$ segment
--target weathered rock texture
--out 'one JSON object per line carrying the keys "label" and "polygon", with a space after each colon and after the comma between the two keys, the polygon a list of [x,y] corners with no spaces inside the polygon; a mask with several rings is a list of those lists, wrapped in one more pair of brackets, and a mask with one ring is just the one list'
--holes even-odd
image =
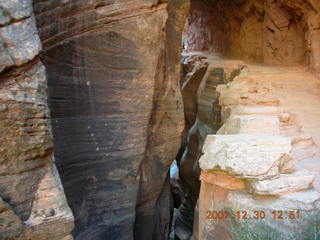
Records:
{"label": "weathered rock texture", "polygon": [[[199,178],[200,174],[199,161],[206,135],[211,134],[266,134],[270,137],[277,136],[290,137],[292,146],[291,153],[282,158],[279,165],[278,172],[268,180],[247,180],[246,187],[250,193],[246,193],[249,199],[250,194],[275,196],[289,193],[293,191],[303,191],[313,186],[316,191],[310,190],[304,194],[290,195],[294,198],[298,196],[308,210],[315,208],[314,203],[318,200],[320,168],[319,148],[320,138],[319,125],[320,117],[318,113],[320,88],[319,81],[314,74],[308,73],[304,67],[268,67],[239,60],[224,59],[212,53],[186,52],[183,56],[183,64],[186,74],[182,91],[185,101],[186,127],[185,131],[187,136],[182,147],[184,153],[180,159],[180,176],[185,183],[186,195],[177,215],[175,227],[178,239],[188,239],[192,233],[190,229],[190,221],[195,209],[194,236],[199,235],[199,224],[196,202],[199,191]],[[228,171],[234,169],[234,165],[226,166],[228,159],[220,161],[218,165]],[[213,196],[219,194],[226,196],[223,188],[212,191]],[[207,158],[216,161],[220,159],[208,152]],[[217,145],[216,152],[223,152],[222,143]],[[226,186],[233,181],[228,180],[217,186]],[[206,199],[210,201],[210,194],[203,190]],[[190,101],[190,97],[198,99],[196,103]],[[237,153],[241,160],[241,150]],[[265,196],[261,196],[261,206]],[[306,169],[312,172],[306,172],[301,169]],[[234,177],[237,173],[231,171]],[[207,71],[202,74],[203,68]],[[223,202],[226,198],[218,200]],[[245,208],[245,200],[242,207]],[[220,235],[215,234],[218,239]],[[249,166],[247,170],[252,170]],[[191,122],[193,125],[190,129]]]}
{"label": "weathered rock texture", "polygon": [[[320,174],[319,168],[320,164],[318,134],[315,125],[320,116],[313,111],[315,106],[309,107],[310,101],[319,106],[319,80],[300,68],[271,68],[247,64],[245,69],[230,83],[218,86],[216,90],[219,94],[219,103],[224,124],[218,131],[219,135],[207,136],[203,149],[203,154],[200,159],[200,167],[204,171],[201,176],[202,181],[199,202],[199,214],[195,224],[196,230],[194,234],[195,239],[218,239],[222,236],[226,239],[231,239],[230,234],[231,226],[229,221],[206,221],[206,211],[213,210],[231,209],[231,211],[247,211],[248,213],[256,211],[265,211],[267,216],[262,222],[267,226],[281,233],[284,238],[292,237],[292,232],[298,234],[304,231],[306,219],[319,210],[320,200],[319,183],[317,179]],[[284,217],[285,221],[275,222],[272,216],[273,210],[286,211],[298,210],[304,213],[304,220],[298,221],[289,221],[289,216]],[[257,221],[246,223],[248,227],[255,228]],[[221,170],[228,177],[221,177]],[[306,162],[312,163],[310,168]],[[303,91],[305,98],[301,98]],[[238,181],[246,183],[241,185]],[[313,221],[319,221],[318,217]],[[237,135],[229,134],[241,133]]]}
{"label": "weathered rock texture", "polygon": [[32,2],[27,0],[0,1],[0,117],[0,133],[1,137],[0,148],[0,239],[40,240],[56,240],[72,238],[70,234],[73,228],[73,216],[65,198],[64,192],[53,159],[53,145],[49,112],[47,104],[47,82],[45,70],[38,56],[42,46],[36,28],[35,20],[32,9]]}
{"label": "weathered rock texture", "polygon": [[219,53],[226,56],[253,60],[275,65],[281,65],[304,64],[313,70],[320,72],[320,48],[319,44],[320,32],[320,18],[319,14],[320,8],[320,3],[316,0],[298,0],[294,1],[284,0],[238,0],[234,1],[214,0],[192,0],[190,15],[188,19],[189,25],[187,29],[187,43],[189,51],[209,51]]}
{"label": "weathered rock texture", "polygon": [[289,154],[291,150],[291,139],[289,138],[277,136],[244,134],[232,135],[208,135],[202,149],[203,153],[199,160],[200,166],[201,169],[207,171],[214,169],[219,169],[227,172],[239,178],[242,178],[256,180],[264,180],[276,177],[279,175],[280,169],[279,169],[283,162]]}
{"label": "weathered rock texture", "polygon": [[206,136],[209,134],[214,134],[221,126],[220,108],[218,94],[216,89],[219,84],[229,82],[240,73],[243,66],[243,62],[237,61],[222,61],[213,56],[186,54],[184,58],[183,66],[186,71],[193,69],[186,76],[186,80],[182,86],[182,93],[184,104],[186,124],[183,136],[183,143],[180,150],[180,154],[176,157],[180,167],[180,176],[186,186],[185,198],[177,213],[175,221],[175,232],[176,238],[181,240],[190,238],[192,234],[193,218],[193,212],[198,198],[200,187],[199,177],[200,175],[200,170],[198,162]]}
{"label": "weathered rock texture", "polygon": [[[102,239],[167,239],[170,227],[170,210],[169,167],[176,155],[182,137],[182,146],[177,157],[181,177],[186,187],[185,197],[176,217],[176,238],[190,239],[193,219],[193,209],[198,198],[200,169],[198,162],[206,135],[215,133],[220,128],[220,134],[257,133],[264,127],[263,132],[292,137],[292,157],[302,167],[318,171],[319,165],[316,148],[320,140],[318,115],[306,104],[319,101],[318,83],[304,71],[293,72],[287,78],[294,81],[284,81],[278,70],[263,69],[253,66],[247,67],[243,61],[221,61],[214,56],[187,56],[182,72],[189,73],[186,79],[182,78],[183,107],[179,84],[181,37],[189,5],[189,0],[60,0],[0,0],[0,133],[2,141],[0,147],[0,209],[1,239],[72,239],[73,217],[65,199],[63,190],[53,160],[53,142],[57,165],[67,198],[75,217],[74,237],[79,240]],[[210,51],[222,55],[281,65],[303,64],[316,71],[320,72],[319,19],[320,3],[316,0],[237,0],[233,1],[213,0],[192,0],[185,42],[189,51]],[[283,174],[291,174],[294,167],[290,158],[281,161],[279,181],[286,181],[292,191],[310,187],[310,176],[301,186]],[[250,191],[255,193],[282,194],[283,186],[274,182],[280,189],[268,189],[265,182],[251,182]],[[240,77],[226,88],[216,89],[219,84],[231,82],[237,75],[248,72],[250,76]],[[47,98],[50,106],[54,138],[52,139]],[[303,135],[298,119],[303,126],[313,136]],[[317,191],[310,193],[310,202],[317,200]],[[252,194],[236,195],[238,200],[250,198]],[[286,111],[278,110],[281,101],[286,102]],[[298,105],[293,96],[298,96],[305,101]],[[46,91],[46,73],[48,78],[49,96]],[[316,175],[315,188],[319,187],[319,177]],[[290,90],[282,95],[284,89]],[[185,129],[183,118],[185,110]],[[195,63],[205,58],[200,64]]]}
{"label": "weathered rock texture", "polygon": [[56,162],[66,194],[68,202],[74,213],[75,221],[74,237],[79,240],[118,239],[167,239],[170,228],[170,198],[169,167],[176,155],[180,145],[180,135],[183,128],[183,108],[179,84],[181,37],[189,5],[188,1],[129,0],[93,1],[50,1],[34,0],[34,8],[40,37],[44,47],[43,61],[47,69],[49,89],[49,103],[52,119]]}
{"label": "weathered rock texture", "polygon": [[279,175],[279,178],[275,179],[270,179],[259,181],[251,181],[249,184],[250,191],[255,194],[262,195],[275,195],[288,192],[292,192],[304,190],[310,188],[314,180],[314,175],[307,171],[303,170],[299,170],[291,174],[283,174]]}

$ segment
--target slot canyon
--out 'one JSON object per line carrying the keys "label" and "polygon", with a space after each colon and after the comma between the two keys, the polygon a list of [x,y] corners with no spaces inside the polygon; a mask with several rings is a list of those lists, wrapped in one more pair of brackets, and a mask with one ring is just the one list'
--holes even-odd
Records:
{"label": "slot canyon", "polygon": [[[7,240],[272,240],[320,240],[320,0],[0,0],[0,239]],[[221,219],[214,218],[213,211],[223,213]]]}

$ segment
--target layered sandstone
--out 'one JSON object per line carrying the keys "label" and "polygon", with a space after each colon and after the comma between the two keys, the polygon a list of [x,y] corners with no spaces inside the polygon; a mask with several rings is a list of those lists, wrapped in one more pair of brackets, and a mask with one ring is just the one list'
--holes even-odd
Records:
{"label": "layered sandstone", "polygon": [[181,36],[189,5],[188,1],[129,0],[93,1],[51,1],[34,0],[34,8],[40,37],[44,47],[43,61],[47,69],[49,90],[49,103],[53,128],[56,161],[68,202],[75,216],[75,228],[73,232],[75,239],[83,240],[95,239],[167,239],[170,228],[170,197],[169,168],[178,150],[180,143],[180,136],[183,126],[183,109],[179,84]]}
{"label": "layered sandstone", "polygon": [[[236,224],[226,221],[206,220],[205,211],[229,209],[234,212],[244,210],[248,212],[263,211],[267,216],[259,222],[250,220],[245,223],[247,228],[257,229],[261,221],[273,231],[279,231],[282,237],[290,239],[293,231],[297,236],[304,233],[308,218],[316,217],[320,202],[319,184],[318,179],[320,172],[317,167],[320,163],[317,125],[319,121],[319,117],[315,109],[319,104],[319,80],[301,68],[271,68],[247,64],[245,69],[231,83],[217,86],[222,117],[224,123],[217,133],[222,135],[207,136],[203,149],[203,154],[200,158],[200,166],[204,172],[201,176],[201,190],[199,198],[199,214],[195,224],[194,239],[217,239],[222,236],[226,239],[231,238],[232,232]],[[289,216],[280,222],[273,218],[274,210],[287,212],[294,211],[301,211],[305,219],[298,221],[289,221]],[[221,171],[229,177],[217,177]],[[313,167],[306,167],[305,162],[311,162]],[[309,102],[313,102],[316,106],[309,107]],[[234,184],[242,180],[242,185]]]}
{"label": "layered sandstone", "polygon": [[1,135],[0,152],[0,199],[1,204],[0,225],[0,239],[47,240],[73,239],[70,234],[73,228],[73,216],[65,198],[64,192],[55,165],[53,155],[53,139],[51,129],[50,116],[47,101],[47,81],[45,69],[38,56],[42,48],[36,27],[31,1],[14,1],[0,1],[0,38],[0,69],[1,73],[0,80],[0,131]]}

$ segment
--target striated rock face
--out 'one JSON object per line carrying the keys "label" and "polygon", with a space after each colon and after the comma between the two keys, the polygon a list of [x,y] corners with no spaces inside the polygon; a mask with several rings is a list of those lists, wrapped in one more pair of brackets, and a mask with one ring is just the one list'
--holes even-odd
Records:
{"label": "striated rock face", "polygon": [[192,0],[191,5],[191,11],[188,19],[189,25],[187,32],[188,40],[188,49],[191,51],[206,51],[217,52],[226,56],[252,60],[274,65],[281,65],[304,64],[313,70],[320,72],[319,62],[320,52],[319,42],[320,34],[319,30],[320,18],[319,14],[320,6],[319,2],[315,0],[299,0],[295,1],[285,0],[246,0],[226,1],[220,0],[216,1],[212,0]]}
{"label": "striated rock face", "polygon": [[37,56],[41,49],[41,43],[36,28],[31,1],[20,1],[0,1],[0,73],[0,132],[1,136],[0,149],[0,202],[1,207],[0,222],[0,239],[42,240],[46,239],[57,240],[70,236],[73,226],[73,216],[65,198],[63,189],[53,161],[53,146],[50,119],[47,103],[47,82],[45,69]]}
{"label": "striated rock face", "polygon": [[56,162],[66,194],[67,199],[75,217],[74,237],[79,240],[100,239],[167,239],[170,227],[170,198],[169,167],[176,155],[180,145],[180,135],[183,128],[183,110],[179,83],[181,38],[184,22],[188,12],[189,2],[184,0],[166,2],[157,0],[69,1],[51,1],[33,0],[39,32],[44,48],[43,60],[47,69],[49,89],[49,103],[52,119]]}

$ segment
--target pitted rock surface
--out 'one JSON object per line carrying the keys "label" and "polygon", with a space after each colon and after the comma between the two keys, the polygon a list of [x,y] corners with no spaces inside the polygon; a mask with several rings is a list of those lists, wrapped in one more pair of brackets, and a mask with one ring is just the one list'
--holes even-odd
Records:
{"label": "pitted rock surface", "polygon": [[279,167],[285,156],[290,154],[291,148],[291,142],[290,138],[282,137],[278,136],[264,135],[238,134],[233,135],[208,135],[203,147],[203,154],[199,160],[199,163],[202,170],[209,170],[220,169],[240,178],[253,179],[261,179],[259,180],[278,177],[279,173]]}

